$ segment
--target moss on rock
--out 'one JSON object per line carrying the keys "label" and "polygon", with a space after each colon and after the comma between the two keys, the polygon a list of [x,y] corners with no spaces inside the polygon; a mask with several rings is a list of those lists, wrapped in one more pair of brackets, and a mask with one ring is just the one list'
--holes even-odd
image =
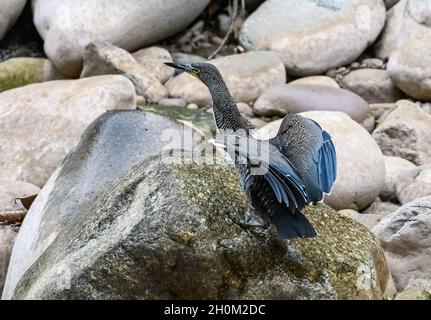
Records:
{"label": "moss on rock", "polygon": [[[94,299],[192,299],[382,299],[392,282],[381,248],[371,233],[363,226],[323,205],[305,208],[304,212],[316,228],[319,235],[316,239],[279,240],[272,228],[258,233],[244,228],[237,223],[249,208],[239,183],[239,177],[231,164],[221,163],[213,165],[186,160],[167,163],[156,156],[132,168],[96,198],[93,204],[77,214],[75,218],[22,278],[15,291],[15,298]],[[64,275],[57,271],[67,269]]]}

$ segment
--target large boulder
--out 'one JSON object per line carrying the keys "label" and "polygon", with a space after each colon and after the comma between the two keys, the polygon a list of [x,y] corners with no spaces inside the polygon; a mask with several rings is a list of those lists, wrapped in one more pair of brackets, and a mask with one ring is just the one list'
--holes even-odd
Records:
{"label": "large boulder", "polygon": [[359,95],[370,104],[396,102],[401,98],[402,94],[400,90],[396,87],[391,78],[388,71],[376,69],[366,69],[354,70],[343,78],[342,83],[343,88],[347,89]]}
{"label": "large boulder", "polygon": [[277,52],[283,60],[289,74],[299,76],[321,74],[333,68],[347,64],[358,58],[361,54],[377,37],[384,26],[386,13],[385,6],[381,0],[328,0],[324,1],[308,0],[303,1],[291,0],[267,0],[243,23],[240,35],[240,40],[243,46],[250,50],[269,50]]}
{"label": "large boulder", "polygon": [[[335,145],[337,156],[337,178],[330,195],[325,198],[325,202],[336,210],[351,209],[358,211],[367,207],[376,199],[384,185],[385,171],[383,156],[378,146],[374,140],[365,129],[350,118],[347,114],[340,112],[318,111],[301,113],[303,116],[313,119],[321,125],[332,137]],[[263,138],[269,138],[276,135],[282,120],[278,120],[271,123],[259,130],[259,136]]]}
{"label": "large boulder", "polygon": [[[426,40],[415,40],[410,42],[399,49],[394,51],[389,60],[388,65],[388,71],[395,84],[408,95],[421,100],[431,101],[431,36]],[[431,1],[429,2],[430,12],[430,28],[431,26]]]}
{"label": "large boulder", "polygon": [[3,289],[8,268],[13,245],[17,236],[18,231],[19,227],[2,223],[0,221],[0,294]]}
{"label": "large boulder", "polygon": [[382,200],[393,201],[397,202],[396,187],[396,182],[399,176],[411,171],[417,167],[411,162],[402,158],[398,157],[388,156],[384,156],[385,168],[385,184],[379,195]]}
{"label": "large boulder", "polygon": [[78,142],[81,135],[85,129],[94,119],[107,110],[136,108],[136,98],[134,86],[128,79],[119,75],[103,76],[79,80],[61,80],[29,85],[0,93],[0,155],[0,179],[17,180],[29,182],[42,187],[46,181],[71,148]]}
{"label": "large boulder", "polygon": [[230,163],[208,164],[191,161],[191,154],[182,160],[178,158],[172,162],[161,161],[159,157],[151,158],[132,168],[105,190],[91,203],[77,211],[75,216],[58,236],[21,278],[13,290],[8,290],[4,298],[27,299],[264,299],[380,299],[393,293],[391,279],[382,251],[372,234],[363,227],[322,205],[304,210],[319,234],[318,238],[282,241],[274,237],[273,228],[258,234],[244,230],[239,224],[249,207],[242,192],[236,171]]}
{"label": "large boulder", "polygon": [[[217,67],[222,75],[235,101],[248,103],[256,100],[261,93],[267,88],[273,85],[286,83],[286,76],[284,66],[281,60],[275,53],[263,51],[257,52],[249,52],[242,54],[232,55],[219,58],[209,61]],[[181,98],[189,103],[195,103],[199,105],[210,105],[212,101],[208,88],[198,79],[187,73],[182,73],[168,82],[166,86],[171,97]]]}
{"label": "large boulder", "polygon": [[389,112],[380,122],[373,134],[373,136],[379,145],[385,155],[401,157],[418,165],[424,164],[431,161],[431,115],[416,104],[406,100],[401,100],[397,102],[396,107]]}
{"label": "large boulder", "polygon": [[431,36],[431,0],[401,0],[388,12],[386,25],[384,29],[380,40],[376,47],[376,53],[379,58],[384,59],[388,59],[395,50],[409,46],[412,41],[425,43]]}
{"label": "large boulder", "polygon": [[45,52],[62,73],[72,76],[78,76],[81,70],[82,60],[85,46],[92,41],[99,40],[104,40],[129,51],[133,51],[172,35],[181,30],[194,20],[208,4],[210,0],[188,0],[168,1],[148,0],[144,1],[138,0],[127,1],[127,5],[121,0],[111,0],[107,6],[104,0],[83,1],[75,0],[58,1],[46,0],[33,0],[34,21],[35,25],[45,42]]}
{"label": "large boulder", "polygon": [[395,182],[396,195],[400,203],[404,204],[412,201],[418,198],[421,198],[427,196],[431,196],[431,164],[430,164],[415,168],[404,173],[398,176]]}
{"label": "large boulder", "polygon": [[420,198],[404,205],[400,209],[384,218],[373,230],[382,245],[398,291],[404,289],[410,281],[419,278],[423,278],[430,275],[429,270],[431,263],[431,197]]}
{"label": "large boulder", "polygon": [[0,92],[34,83],[60,79],[64,79],[63,75],[57,71],[53,64],[48,59],[38,58],[13,58],[0,63]]}
{"label": "large boulder", "polygon": [[370,115],[370,110],[367,102],[359,96],[353,93],[343,89],[326,86],[308,84],[292,84],[290,83],[285,85],[273,86],[264,91],[256,101],[252,108],[255,114],[262,116],[271,116],[276,115],[283,116],[289,113],[299,113],[309,111],[339,111],[347,113],[352,119],[360,123],[367,119]]}
{"label": "large boulder", "polygon": [[84,56],[84,66],[81,74],[81,78],[89,77],[93,76],[111,74],[120,74],[128,78],[134,84],[137,94],[142,96],[152,102],[157,102],[167,95],[167,90],[160,82],[153,72],[150,71],[135,60],[131,54],[124,50],[102,41],[96,41],[86,45]]}
{"label": "large boulder", "polygon": [[0,0],[0,40],[2,40],[7,31],[12,27],[20,15],[26,4],[26,0]]}
{"label": "large boulder", "polygon": [[201,136],[177,122],[159,115],[133,110],[107,112],[95,120],[86,130],[79,143],[56,170],[39,195],[28,212],[15,245],[3,297],[10,298],[19,280],[26,271],[40,256],[59,234],[64,232],[68,222],[78,217],[85,207],[94,202],[99,193],[129,169],[147,157],[159,154],[161,151],[180,148],[191,151],[200,142]]}

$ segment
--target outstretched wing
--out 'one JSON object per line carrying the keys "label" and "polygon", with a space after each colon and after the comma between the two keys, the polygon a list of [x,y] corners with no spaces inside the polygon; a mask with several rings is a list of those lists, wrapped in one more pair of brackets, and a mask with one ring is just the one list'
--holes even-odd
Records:
{"label": "outstretched wing", "polygon": [[336,169],[336,154],[335,147],[333,143],[330,135],[326,131],[322,130],[322,135],[323,141],[322,145],[318,151],[318,159],[316,163],[318,170],[319,184],[323,192],[329,194],[336,179],[337,172]]}
{"label": "outstretched wing", "polygon": [[263,175],[271,187],[279,203],[284,203],[292,214],[301,209],[310,202],[305,185],[288,159],[282,154],[278,148],[270,143],[270,140],[257,140],[251,137],[247,137],[247,143],[243,143],[235,144],[235,135],[230,135],[223,141],[214,141],[213,144],[217,146],[222,146],[228,151],[232,158],[236,158],[236,164],[246,164],[258,175]]}
{"label": "outstretched wing", "polygon": [[312,120],[296,114],[289,114],[284,118],[277,135],[273,140],[274,145],[278,146],[282,154],[289,159],[305,184],[309,199],[313,202],[319,202],[323,197],[323,193],[329,193],[336,179],[336,151],[330,135],[316,122]]}

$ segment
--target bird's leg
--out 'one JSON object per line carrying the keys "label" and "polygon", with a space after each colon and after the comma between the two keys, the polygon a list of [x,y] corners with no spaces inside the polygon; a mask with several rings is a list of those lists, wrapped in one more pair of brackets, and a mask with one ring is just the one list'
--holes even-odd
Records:
{"label": "bird's leg", "polygon": [[[243,228],[248,231],[249,231],[254,234],[259,236],[263,236],[266,235],[269,224],[265,219],[257,215],[251,207],[250,209],[245,212],[244,216],[238,219],[234,219],[235,223],[236,223]],[[253,212],[250,211],[252,210]]]}

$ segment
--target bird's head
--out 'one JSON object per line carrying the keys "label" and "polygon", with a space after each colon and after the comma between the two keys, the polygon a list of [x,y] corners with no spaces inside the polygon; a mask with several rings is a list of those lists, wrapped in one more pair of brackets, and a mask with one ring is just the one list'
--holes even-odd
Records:
{"label": "bird's head", "polygon": [[191,64],[169,63],[164,63],[167,65],[176,69],[184,71],[196,77],[209,87],[213,85],[220,85],[220,81],[223,81],[220,73],[217,68],[213,65],[209,63],[195,63]]}

